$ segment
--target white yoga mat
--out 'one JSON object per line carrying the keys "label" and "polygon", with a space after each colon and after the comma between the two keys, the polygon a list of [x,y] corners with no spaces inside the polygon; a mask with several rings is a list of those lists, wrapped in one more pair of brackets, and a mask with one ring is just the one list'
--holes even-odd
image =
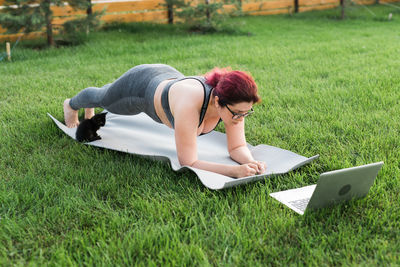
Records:
{"label": "white yoga mat", "polygon": [[[204,185],[211,189],[217,190],[251,182],[263,179],[272,175],[277,175],[286,173],[312,161],[320,156],[318,155],[308,158],[294,153],[290,151],[263,144],[255,146],[247,144],[254,158],[257,160],[266,162],[267,166],[266,172],[259,175],[246,177],[237,179],[215,173],[186,166],[180,166],[177,155],[175,144],[174,131],[166,126],[155,122],[144,113],[133,116],[125,116],[113,114],[109,112],[106,117],[106,125],[97,132],[103,139],[86,144],[118,151],[149,157],[158,160],[168,160],[173,170],[177,171],[187,168],[193,171]],[[227,149],[225,134],[213,130],[211,133],[198,137],[197,141],[198,149],[198,159],[203,160],[232,165],[239,165],[230,158]],[[62,131],[75,140],[75,136],[76,128],[68,128],[52,116],[48,114]]]}

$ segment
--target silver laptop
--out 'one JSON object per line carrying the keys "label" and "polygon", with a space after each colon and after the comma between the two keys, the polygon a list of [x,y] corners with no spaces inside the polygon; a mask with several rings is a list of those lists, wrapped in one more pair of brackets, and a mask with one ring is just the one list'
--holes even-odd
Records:
{"label": "silver laptop", "polygon": [[321,174],[317,184],[289,190],[272,193],[269,195],[284,204],[299,214],[303,215],[305,211],[324,207],[353,199],[361,198],[366,196],[384,162],[378,162],[370,164],[327,172]]}

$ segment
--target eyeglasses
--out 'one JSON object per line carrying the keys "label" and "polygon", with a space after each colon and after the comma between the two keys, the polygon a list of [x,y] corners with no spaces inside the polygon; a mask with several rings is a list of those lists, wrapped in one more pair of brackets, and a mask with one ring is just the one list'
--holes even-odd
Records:
{"label": "eyeglasses", "polygon": [[237,113],[231,110],[228,106],[229,105],[225,105],[230,112],[233,116],[232,117],[233,120],[237,120],[241,118],[242,116],[243,118],[248,116],[252,114],[253,112],[254,114],[254,111],[252,107],[251,110],[245,113]]}

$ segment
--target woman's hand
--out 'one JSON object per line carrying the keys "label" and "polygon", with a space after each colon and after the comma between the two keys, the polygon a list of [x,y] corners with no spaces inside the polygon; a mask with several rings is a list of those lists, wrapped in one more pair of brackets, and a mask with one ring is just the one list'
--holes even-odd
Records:
{"label": "woman's hand", "polygon": [[254,160],[250,163],[252,163],[257,165],[257,174],[261,174],[265,172],[266,168],[266,163],[262,161],[258,161]]}
{"label": "woman's hand", "polygon": [[238,178],[255,175],[264,173],[266,168],[266,164],[264,162],[258,161],[254,161],[249,163],[248,163],[237,166],[236,165],[236,169],[234,177]]}

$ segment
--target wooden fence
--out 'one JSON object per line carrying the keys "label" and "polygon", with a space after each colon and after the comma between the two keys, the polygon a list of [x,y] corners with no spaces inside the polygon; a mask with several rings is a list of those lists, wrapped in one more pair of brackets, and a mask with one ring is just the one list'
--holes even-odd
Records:
{"label": "wooden fence", "polygon": [[[168,13],[164,4],[165,0],[92,0],[93,5],[93,11],[100,11],[105,10],[105,14],[101,17],[101,21],[108,22],[114,21],[133,22],[148,21],[160,23],[167,23],[168,19]],[[312,10],[317,10],[334,8],[340,5],[340,0],[271,0],[267,1],[259,0],[242,0],[242,9],[245,14],[252,15],[265,15],[291,13],[295,12],[295,7],[297,2],[298,13]],[[80,16],[86,16],[86,10],[75,10],[66,4],[63,6],[51,6],[54,18],[53,24],[60,25],[66,21],[74,19]],[[10,40],[12,41],[18,38],[22,34],[6,34],[4,29],[0,28],[0,41]],[[26,38],[34,38],[38,36],[43,36],[44,32],[34,32],[23,37]],[[364,4],[373,4],[377,0],[357,0],[357,2]],[[381,2],[397,2],[400,0],[378,0]],[[233,6],[225,5],[224,9],[229,9]],[[0,0],[0,9],[5,1]]]}

